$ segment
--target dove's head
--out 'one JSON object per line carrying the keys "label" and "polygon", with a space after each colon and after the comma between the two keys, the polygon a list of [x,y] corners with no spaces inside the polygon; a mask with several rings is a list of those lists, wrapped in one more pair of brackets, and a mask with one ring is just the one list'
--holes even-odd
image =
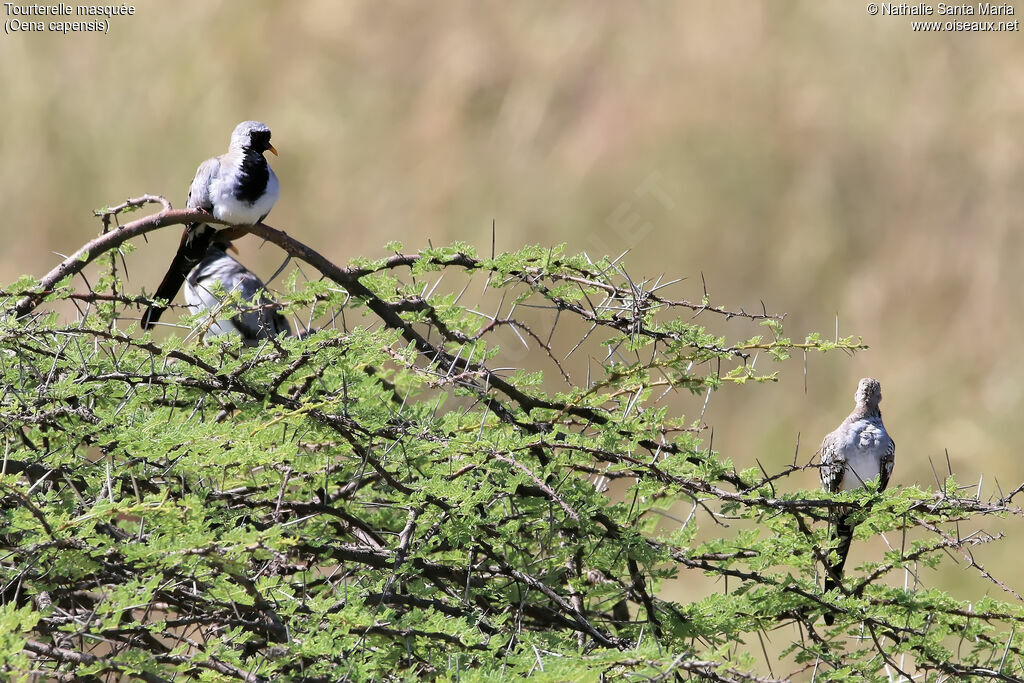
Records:
{"label": "dove's head", "polygon": [[244,121],[236,126],[232,134],[230,146],[232,149],[251,150],[260,153],[270,151],[277,156],[277,151],[270,142],[271,132],[267,125],[258,121]]}

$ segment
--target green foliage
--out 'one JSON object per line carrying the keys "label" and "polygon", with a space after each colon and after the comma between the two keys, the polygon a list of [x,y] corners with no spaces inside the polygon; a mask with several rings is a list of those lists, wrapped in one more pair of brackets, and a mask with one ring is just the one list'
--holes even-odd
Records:
{"label": "green foliage", "polygon": [[[464,244],[355,265],[351,273],[370,293],[348,298],[343,283],[312,282],[285,299],[286,308],[322,321],[346,318],[359,324],[245,347],[236,339],[138,335],[113,257],[105,262],[102,305],[70,323],[49,314],[0,321],[2,415],[0,667],[15,674],[34,669],[67,676],[200,677],[205,680],[480,679],[596,680],[640,676],[740,680],[774,678],[784,665],[765,661],[758,639],[770,631],[781,661],[795,674],[815,669],[816,680],[884,680],[903,667],[929,678],[1020,671],[1020,608],[989,597],[971,602],[904,584],[903,575],[992,538],[978,532],[965,542],[950,526],[979,515],[1011,513],[1008,500],[993,504],[957,498],[955,482],[939,495],[913,489],[839,494],[785,490],[785,477],[799,470],[741,472],[702,441],[702,424],[663,400],[673,386],[702,394],[726,382],[775,381],[778,371],[754,370],[748,355],[762,349],[781,362],[792,353],[862,348],[852,338],[792,343],[777,319],[662,297],[657,288],[628,280],[620,266],[535,247],[481,261]],[[839,505],[858,514],[857,543],[881,533],[911,534],[911,540],[850,570],[842,590],[823,595],[818,575],[831,546],[827,519]],[[462,303],[463,282],[446,292],[425,284],[426,275],[483,274],[500,299],[487,308]],[[688,576],[724,580],[688,605],[670,601],[659,591],[666,579]],[[694,310],[737,322],[747,341],[734,342],[693,322]],[[564,362],[575,354],[594,355],[586,381],[570,381]],[[664,525],[666,510],[682,501],[693,511],[681,524]],[[508,343],[541,352],[517,363],[507,361]],[[772,341],[748,333],[758,323],[768,326]],[[819,623],[825,610],[837,616],[833,628]],[[24,278],[10,292],[34,286]]]}

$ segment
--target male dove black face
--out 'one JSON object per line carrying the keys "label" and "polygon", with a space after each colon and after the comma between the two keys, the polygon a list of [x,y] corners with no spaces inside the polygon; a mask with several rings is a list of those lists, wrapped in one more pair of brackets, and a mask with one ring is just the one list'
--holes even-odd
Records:
{"label": "male dove black face", "polygon": [[[230,225],[250,225],[260,222],[268,215],[279,195],[279,184],[276,176],[264,157],[264,152],[278,153],[270,142],[271,132],[266,124],[256,121],[244,121],[234,128],[227,153],[205,160],[198,168],[191,184],[187,201],[188,208],[201,209]],[[169,303],[180,289],[189,271],[204,258],[216,232],[222,226],[214,226],[204,223],[193,223],[186,226],[178,250],[153,298]],[[155,303],[147,308],[142,319],[142,329],[151,329],[166,308],[165,304]]]}

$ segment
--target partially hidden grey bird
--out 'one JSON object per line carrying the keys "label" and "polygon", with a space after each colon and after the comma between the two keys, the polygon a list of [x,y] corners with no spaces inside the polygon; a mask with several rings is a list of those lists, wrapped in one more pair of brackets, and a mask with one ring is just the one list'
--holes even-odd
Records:
{"label": "partially hidden grey bird", "polygon": [[[228,151],[222,155],[208,159],[199,166],[190,187],[187,202],[187,208],[201,209],[231,225],[251,225],[260,222],[269,214],[279,195],[279,184],[263,153],[267,151],[278,154],[270,141],[272,132],[265,124],[257,121],[246,121],[237,125],[232,134]],[[186,226],[178,249],[169,268],[155,293],[154,299],[166,301],[150,305],[144,313],[141,324],[144,330],[152,328],[180,289],[188,273],[205,257],[217,231],[226,226],[192,223]]]}
{"label": "partially hidden grey bird", "polygon": [[[878,480],[877,490],[882,491],[887,487],[894,464],[895,444],[884,426],[879,405],[882,399],[880,383],[875,378],[863,378],[859,382],[855,397],[856,407],[839,427],[825,437],[821,445],[820,474],[823,490],[834,493],[856,489],[873,480]],[[833,538],[836,542],[837,559],[826,575],[824,584],[826,592],[838,586],[851,545],[854,525],[850,521],[851,513],[841,509],[836,512]],[[834,623],[834,614],[826,612],[824,619],[827,625]]]}
{"label": "partially hidden grey bird", "polygon": [[[208,312],[210,320],[204,334],[209,337],[232,333],[238,333],[246,345],[253,346],[265,339],[281,335],[292,336],[292,330],[286,319],[279,311],[280,306],[269,297],[265,285],[259,278],[228,253],[233,247],[215,236],[204,257],[189,273],[184,282],[184,294],[186,303],[193,314]],[[227,297],[236,290],[248,304],[228,319],[217,315]]]}

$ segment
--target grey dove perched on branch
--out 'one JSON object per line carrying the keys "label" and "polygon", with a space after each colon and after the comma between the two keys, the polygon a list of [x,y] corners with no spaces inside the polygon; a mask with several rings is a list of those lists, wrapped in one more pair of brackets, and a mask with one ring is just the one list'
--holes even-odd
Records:
{"label": "grey dove perched on branch", "polygon": [[[885,428],[879,407],[882,398],[880,384],[875,378],[862,378],[855,395],[856,407],[837,429],[827,435],[822,442],[820,474],[823,489],[831,493],[852,490],[863,486],[866,482],[877,479],[879,493],[886,488],[893,468],[895,445]],[[849,513],[841,509],[837,511],[833,536],[838,542],[836,549],[838,557],[825,576],[825,593],[839,585],[853,536],[853,526]],[[827,625],[834,623],[834,615],[826,612],[824,619]]]}
{"label": "grey dove perched on branch", "polygon": [[[225,154],[205,160],[198,168],[189,190],[187,207],[202,209],[231,225],[250,225],[262,221],[269,213],[279,196],[279,182],[263,155],[265,151],[278,155],[270,141],[271,131],[265,124],[255,121],[245,121],[237,125],[232,134],[228,150]],[[204,223],[191,223],[186,226],[179,247],[169,268],[157,289],[154,298],[166,302],[149,305],[142,318],[142,329],[151,329],[182,286],[188,272],[204,258],[216,232],[221,226],[214,226]]]}
{"label": "grey dove perched on branch", "polygon": [[[266,338],[276,337],[283,333],[288,337],[293,333],[285,317],[279,311],[279,305],[268,297],[265,285],[256,275],[227,253],[233,246],[215,237],[204,258],[189,273],[184,283],[186,304],[194,315],[208,310],[212,321],[204,332],[208,337],[237,332],[247,346],[251,346]],[[251,307],[244,308],[228,319],[217,316],[217,311],[223,304],[223,298],[237,290],[244,300],[251,303]]]}

